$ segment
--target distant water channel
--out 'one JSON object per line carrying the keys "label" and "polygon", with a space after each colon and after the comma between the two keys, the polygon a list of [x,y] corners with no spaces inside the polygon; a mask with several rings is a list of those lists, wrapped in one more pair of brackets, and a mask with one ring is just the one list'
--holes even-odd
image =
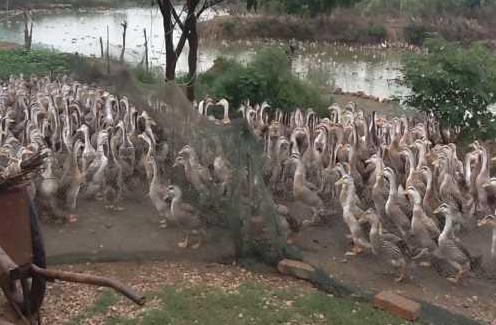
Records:
{"label": "distant water channel", "polygon": [[[71,53],[77,53],[89,56],[100,56],[99,36],[106,42],[107,26],[109,30],[110,49],[111,55],[117,57],[121,52],[122,32],[121,22],[128,21],[128,33],[125,60],[134,63],[142,62],[144,55],[144,42],[143,29],[146,28],[149,39],[150,61],[153,66],[160,67],[164,66],[165,54],[164,35],[160,12],[155,8],[129,8],[104,11],[81,10],[77,11],[65,11],[61,13],[45,13],[34,15],[33,42],[36,47],[48,48]],[[400,77],[400,54],[391,51],[364,49],[333,45],[301,44],[293,61],[293,71],[300,77],[316,81],[321,85],[330,87],[334,85],[346,92],[362,91],[366,94],[381,98],[405,94],[409,90],[394,83],[393,80]],[[199,70],[204,71],[210,68],[218,56],[231,57],[246,63],[261,47],[266,45],[288,47],[287,42],[271,42],[267,45],[262,42],[237,42],[233,43],[210,41],[201,45],[199,59]],[[23,43],[24,22],[22,18],[7,20],[0,20],[0,41]],[[183,55],[178,62],[178,74],[187,72],[187,59]],[[216,15],[222,15],[227,13],[210,11],[205,14],[203,19],[209,19]]]}

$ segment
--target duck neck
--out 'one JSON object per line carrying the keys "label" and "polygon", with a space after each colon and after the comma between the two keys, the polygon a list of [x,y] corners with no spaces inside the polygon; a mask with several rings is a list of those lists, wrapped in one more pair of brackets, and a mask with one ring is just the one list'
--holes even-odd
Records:
{"label": "duck neck", "polygon": [[300,160],[302,159],[298,159],[296,166],[296,168],[294,178],[294,186],[304,186],[305,184],[305,168],[303,162]]}
{"label": "duck neck", "polygon": [[465,180],[466,184],[470,184],[471,182],[471,162],[472,158],[470,153],[465,156]]}
{"label": "duck neck", "polygon": [[229,104],[225,103],[223,106],[224,110],[224,114],[223,119],[225,121],[229,121]]}
{"label": "duck neck", "polygon": [[156,187],[159,183],[159,179],[157,163],[153,160],[151,163],[152,165],[152,173],[153,171],[152,179],[150,183],[150,187]]}
{"label": "duck neck", "polygon": [[415,170],[415,160],[412,152],[408,150],[406,154],[408,159],[409,165],[409,171],[407,177],[407,178],[412,175]]}
{"label": "duck neck", "polygon": [[426,149],[424,145],[420,145],[418,148],[418,162],[416,168],[418,169],[423,166],[426,165],[426,156],[425,158],[426,153]]}
{"label": "duck neck", "polygon": [[452,218],[449,216],[445,216],[446,221],[442,232],[439,237],[439,241],[441,241],[449,239],[452,231],[453,223]]}
{"label": "duck neck", "polygon": [[429,174],[426,174],[426,185],[425,198],[429,197],[432,193],[432,184],[433,178],[431,173],[427,173]]}
{"label": "duck neck", "polygon": [[480,177],[484,177],[488,179],[490,179],[489,178],[488,159],[486,150],[482,150],[482,152],[481,156],[482,160],[481,169],[479,173]]}
{"label": "duck neck", "polygon": [[89,149],[89,146],[91,146],[90,141],[89,131],[86,127],[83,131],[84,132],[85,146],[86,149]]}
{"label": "duck neck", "polygon": [[392,197],[398,196],[397,195],[397,191],[398,191],[396,183],[396,179],[395,175],[391,173],[389,177],[388,176],[389,184],[389,196]]}

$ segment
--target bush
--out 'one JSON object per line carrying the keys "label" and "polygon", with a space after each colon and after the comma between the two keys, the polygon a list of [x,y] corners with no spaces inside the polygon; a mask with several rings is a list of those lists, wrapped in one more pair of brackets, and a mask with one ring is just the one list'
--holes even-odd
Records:
{"label": "bush", "polygon": [[411,23],[405,27],[403,31],[405,40],[407,42],[410,44],[418,46],[422,46],[427,38],[429,38],[430,32],[431,34],[431,29],[425,25],[421,24]]}
{"label": "bush", "polygon": [[0,79],[6,79],[11,75],[18,75],[22,73],[27,77],[33,74],[38,75],[46,75],[52,73],[67,73],[73,64],[74,58],[66,54],[45,50],[29,51],[22,49],[17,50],[7,51],[0,51]]}
{"label": "bush", "polygon": [[370,41],[379,42],[384,41],[387,37],[387,30],[385,26],[381,25],[371,25],[367,30],[368,39],[369,43]]}
{"label": "bush", "polygon": [[280,49],[262,49],[247,66],[225,58],[218,58],[212,68],[198,77],[197,96],[200,98],[208,94],[217,98],[227,98],[234,108],[238,108],[243,101],[248,99],[252,102],[261,103],[266,100],[273,108],[280,108],[286,112],[298,108],[306,108],[311,107],[317,111],[325,112],[325,103],[317,87],[292,75],[291,64],[285,52]]}
{"label": "bush", "polygon": [[459,139],[468,140],[475,138],[487,139],[496,136],[495,116],[489,111],[488,107],[496,102],[496,58],[490,49],[481,43],[476,44],[467,49],[463,48],[457,43],[451,43],[444,40],[436,39],[434,40],[427,40],[425,44],[428,50],[427,54],[419,56],[411,56],[407,58],[403,69],[404,81],[412,90],[413,94],[405,98],[406,103],[422,111],[434,114],[439,120],[442,126],[452,129],[459,129]]}

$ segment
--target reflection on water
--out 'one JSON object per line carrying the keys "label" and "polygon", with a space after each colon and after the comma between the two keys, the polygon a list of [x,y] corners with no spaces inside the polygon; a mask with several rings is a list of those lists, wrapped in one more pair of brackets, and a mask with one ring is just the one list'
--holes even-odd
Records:
{"label": "reflection on water", "polygon": [[[91,11],[67,12],[55,15],[43,14],[34,16],[33,42],[36,46],[52,48],[61,51],[100,57],[100,48],[99,37],[103,38],[105,46],[108,25],[111,55],[117,57],[121,53],[122,29],[121,24],[125,19],[128,23],[125,61],[136,63],[142,62],[144,55],[144,42],[143,29],[146,28],[149,40],[150,62],[155,67],[163,66],[165,58],[165,46],[161,15],[157,8],[131,8],[127,9],[95,12]],[[390,82],[400,76],[400,56],[390,52],[354,49],[334,46],[300,46],[293,61],[294,72],[302,78],[310,79],[330,89],[333,84],[346,92],[362,91],[367,94],[382,98],[403,94],[408,90]],[[211,67],[215,59],[219,56],[231,57],[246,63],[261,46],[268,45],[258,42],[240,42],[228,44],[224,42],[210,42],[200,47],[199,64],[199,71],[204,71]],[[0,21],[0,41],[23,43],[24,24],[22,20]],[[178,63],[178,74],[187,72],[187,56],[181,56]],[[202,18],[207,20],[213,16],[226,13],[209,11]],[[288,47],[286,42],[271,42],[269,46],[279,46]],[[177,43],[180,33],[175,33]]]}

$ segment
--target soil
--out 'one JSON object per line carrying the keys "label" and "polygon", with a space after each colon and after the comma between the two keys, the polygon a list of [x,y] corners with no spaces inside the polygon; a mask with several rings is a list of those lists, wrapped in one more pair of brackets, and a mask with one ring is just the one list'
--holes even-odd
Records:
{"label": "soil", "polygon": [[154,259],[169,260],[187,259],[197,261],[220,262],[230,261],[234,255],[234,248],[227,232],[216,228],[210,228],[207,243],[197,250],[179,248],[176,244],[184,238],[183,232],[177,228],[161,228],[160,220],[149,198],[137,193],[135,199],[126,198],[122,204],[123,211],[106,210],[104,202],[92,201],[79,201],[76,213],[78,217],[77,222],[60,225],[44,222],[42,226],[49,263],[74,263],[84,261],[112,261],[133,260],[137,261]]}
{"label": "soil", "polygon": [[[477,255],[482,254],[485,262],[484,268],[489,272],[489,276],[480,276],[467,278],[457,285],[453,285],[436,273],[433,269],[414,265],[409,265],[409,279],[397,284],[394,280],[397,275],[392,267],[381,261],[370,252],[366,252],[359,256],[350,258],[343,255],[351,249],[351,242],[344,236],[350,232],[338,213],[334,214],[329,225],[309,228],[302,231],[300,235],[294,238],[294,244],[303,250],[304,260],[311,264],[322,268],[338,280],[362,290],[377,292],[384,290],[392,290],[414,300],[422,300],[447,309],[454,313],[462,314],[470,318],[491,323],[496,320],[496,266],[489,263],[491,232],[489,228],[480,228],[462,236],[462,241],[472,254]],[[297,203],[279,202],[287,205],[293,217],[300,219],[304,216],[311,216],[311,211]]]}

